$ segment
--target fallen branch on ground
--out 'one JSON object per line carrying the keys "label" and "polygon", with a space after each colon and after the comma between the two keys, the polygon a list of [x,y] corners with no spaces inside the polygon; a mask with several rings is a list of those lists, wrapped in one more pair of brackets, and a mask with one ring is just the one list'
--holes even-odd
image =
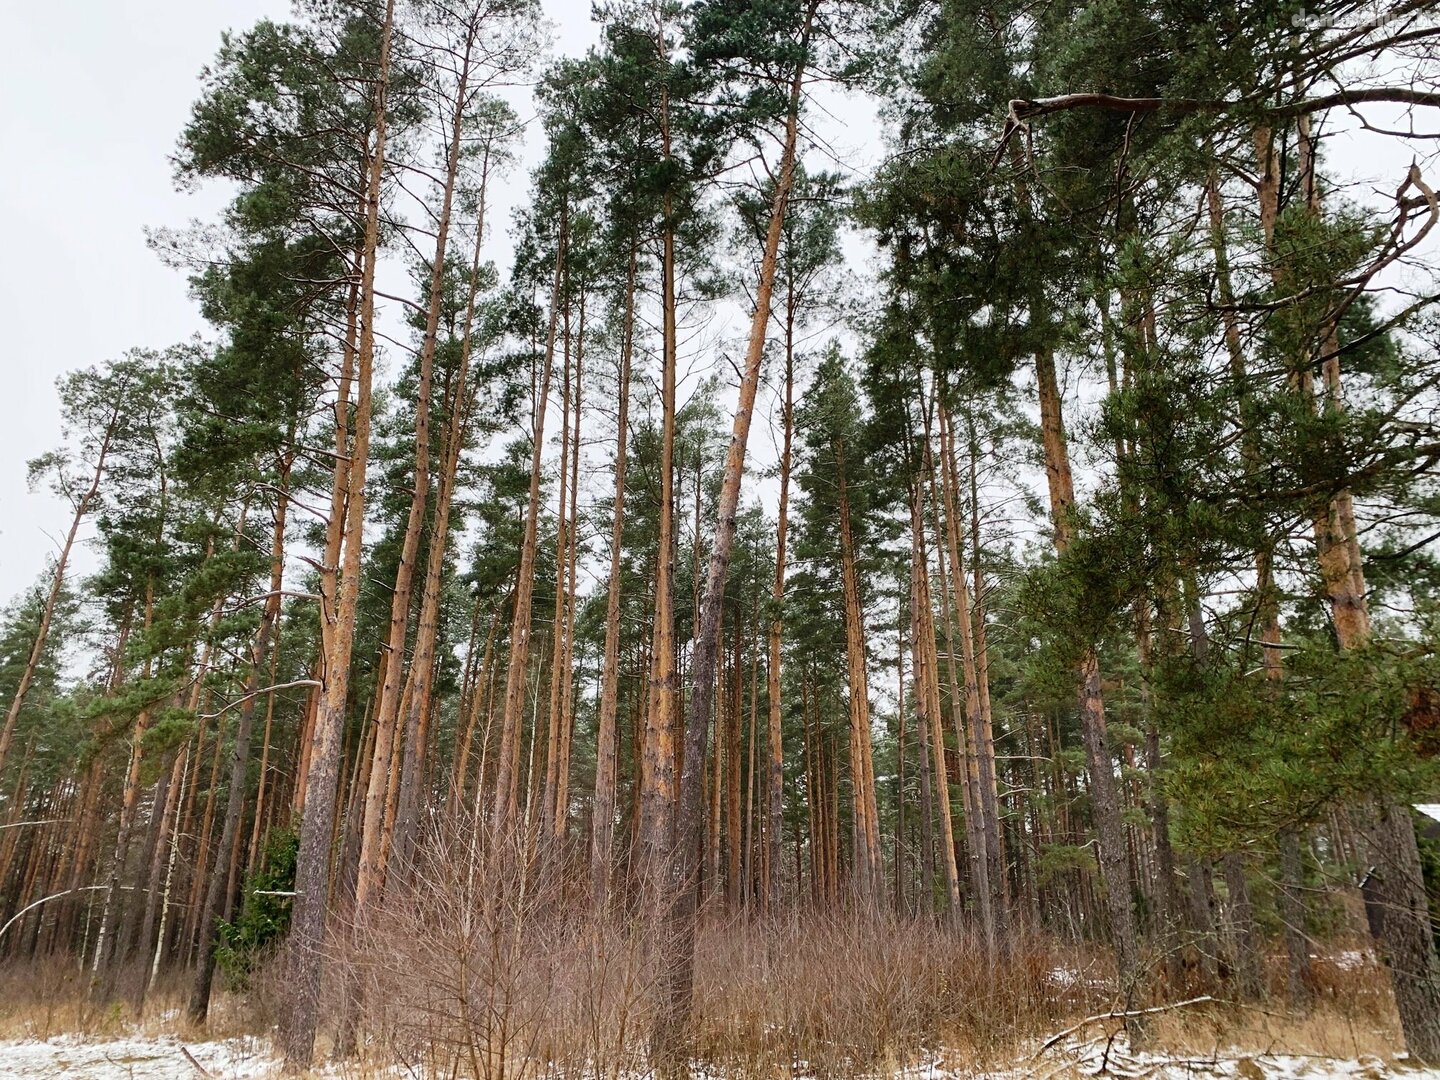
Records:
{"label": "fallen branch on ground", "polygon": [[1107,1020],[1121,1020],[1156,1014],[1194,1005],[1216,1001],[1213,996],[1204,995],[1191,999],[1137,1010],[1113,1011],[1088,1017],[1066,1029],[1048,1038],[1031,1057],[1030,1061],[1042,1055],[1064,1039],[1091,1024]]}

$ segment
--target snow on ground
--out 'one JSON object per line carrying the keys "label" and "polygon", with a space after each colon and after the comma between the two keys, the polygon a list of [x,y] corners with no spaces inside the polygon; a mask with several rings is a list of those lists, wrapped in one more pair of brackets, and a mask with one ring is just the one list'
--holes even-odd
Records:
{"label": "snow on ground", "polygon": [[[1183,1058],[1129,1051],[1122,1037],[1116,1040],[1070,1041],[1034,1058],[991,1071],[979,1071],[951,1061],[910,1068],[898,1073],[898,1080],[1066,1080],[1070,1078],[1111,1077],[1121,1080],[1411,1080],[1440,1080],[1440,1070],[1415,1068],[1400,1054],[1386,1061],[1375,1057],[1347,1061],[1328,1058],[1221,1051],[1209,1056]],[[254,1080],[279,1076],[279,1062],[266,1040],[252,1037],[185,1043],[173,1036],[134,1036],[110,1039],[66,1035],[44,1040],[0,1041],[0,1080],[204,1080]],[[717,1075],[708,1071],[696,1075],[711,1077]]]}
{"label": "snow on ground", "polygon": [[1376,961],[1374,955],[1369,949],[1351,949],[1340,952],[1332,958],[1336,967],[1346,971],[1357,970],[1372,964]]}
{"label": "snow on ground", "polygon": [[278,1063],[265,1040],[248,1037],[218,1041],[184,1042],[172,1036],[134,1036],[111,1039],[66,1035],[44,1040],[0,1041],[0,1080],[50,1080],[56,1078],[75,1080],[201,1080],[205,1076],[227,1080],[267,1077],[278,1072]]}
{"label": "snow on ground", "polygon": [[1387,1060],[1374,1057],[1346,1060],[1310,1056],[1243,1052],[1235,1050],[1219,1050],[1210,1055],[1186,1057],[1156,1053],[1130,1052],[1122,1035],[1114,1040],[1069,1041],[1033,1058],[991,1071],[973,1071],[949,1062],[910,1069],[901,1074],[904,1080],[1065,1080],[1070,1078],[1111,1077],[1127,1080],[1331,1080],[1440,1080],[1440,1070],[1422,1069],[1406,1061],[1404,1053]]}
{"label": "snow on ground", "polygon": [[1051,969],[1046,976],[1048,983],[1062,990],[1070,990],[1082,987],[1092,989],[1106,989],[1108,985],[1104,979],[1093,975],[1087,977],[1086,973],[1062,966],[1058,966]]}

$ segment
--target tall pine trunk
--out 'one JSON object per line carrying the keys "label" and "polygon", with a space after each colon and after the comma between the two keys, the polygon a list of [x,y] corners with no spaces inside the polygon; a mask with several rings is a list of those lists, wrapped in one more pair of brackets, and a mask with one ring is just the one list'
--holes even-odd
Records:
{"label": "tall pine trunk", "polygon": [[405,735],[396,820],[393,829],[399,854],[400,872],[404,874],[412,856],[421,800],[421,778],[425,760],[435,664],[446,553],[448,549],[451,512],[460,459],[468,434],[475,393],[469,387],[475,313],[480,283],[480,260],[484,231],[487,160],[482,167],[482,180],[461,341],[460,361],[446,405],[446,426],[442,443],[442,463],[437,482],[436,500],[431,525],[427,564],[417,618],[414,651],[406,691]]}
{"label": "tall pine trunk", "polygon": [[540,835],[546,842],[552,837],[560,749],[563,685],[571,676],[564,663],[566,628],[568,624],[568,566],[570,541],[569,500],[573,367],[569,278],[567,274],[565,285],[566,296],[562,313],[562,366],[560,459],[554,582],[555,586],[551,632],[550,686],[546,719],[548,727],[545,760],[545,779],[541,807]]}
{"label": "tall pine trunk", "polygon": [[43,657],[55,611],[64,587],[66,568],[81,525],[99,491],[110,447],[120,421],[121,396],[119,388],[100,443],[89,486],[76,502],[71,523],[56,559],[51,585],[46,596],[36,634],[0,730],[0,773],[2,773],[12,745],[14,732],[32,682]]}
{"label": "tall pine trunk", "polygon": [[502,710],[491,832],[493,845],[508,835],[515,824],[519,809],[519,787],[526,690],[529,656],[545,420],[558,329],[568,234],[568,214],[562,207],[546,341],[534,404],[531,474],[510,631],[510,645]]}
{"label": "tall pine trunk", "polygon": [[597,910],[603,910],[608,900],[616,809],[618,766],[618,741],[617,718],[619,691],[621,579],[623,549],[630,389],[635,320],[635,302],[638,254],[633,239],[627,263],[618,384],[618,404],[610,562],[607,591],[604,651],[597,731],[596,768],[590,861],[592,892]]}
{"label": "tall pine trunk", "polygon": [[[1110,749],[1107,742],[1103,698],[1096,646],[1087,644],[1082,654],[1079,666],[1081,729],[1086,754],[1107,914],[1122,992],[1129,994],[1136,971],[1136,931],[1132,900],[1132,886],[1119,799]],[[1070,516],[1074,503],[1074,491],[1053,353],[1047,348],[1035,353],[1043,444],[1056,550],[1062,554],[1069,548],[1072,534]]]}
{"label": "tall pine trunk", "polygon": [[[675,501],[674,455],[678,353],[675,238],[673,196],[667,189],[663,202],[662,251],[662,302],[661,457],[658,481],[660,498],[657,545],[656,584],[650,676],[641,756],[640,833],[642,877],[657,898],[676,832],[677,679],[674,626]],[[663,160],[672,160],[669,90],[662,90],[660,117]],[[665,61],[663,27],[657,40],[661,43],[661,61]]]}
{"label": "tall pine trunk", "polygon": [[371,434],[372,380],[375,345],[375,280],[379,241],[381,185],[385,169],[387,99],[395,0],[387,0],[381,31],[380,53],[374,92],[374,134],[367,163],[364,240],[360,254],[357,321],[359,331],[354,360],[356,393],[353,439],[347,449],[343,419],[348,399],[348,380],[343,377],[337,403],[337,455],[332,487],[331,521],[321,573],[322,602],[323,684],[312,729],[296,864],[295,897],[289,941],[291,961],[289,1007],[283,1010],[278,1035],[288,1068],[308,1069],[320,1016],[323,954],[329,896],[329,871],[359,589],[364,520],[365,484]]}
{"label": "tall pine trunk", "polygon": [[697,909],[698,842],[703,834],[703,763],[713,699],[725,585],[734,540],[745,457],[767,332],[781,236],[794,181],[800,105],[810,34],[818,0],[808,0],[800,43],[800,55],[790,85],[782,153],[776,176],[736,412],[727,454],[692,666],[677,826],[670,854],[669,956],[661,981],[661,996],[651,1043],[652,1059],[663,1074],[678,1074],[684,1070],[693,1002]]}
{"label": "tall pine trunk", "polygon": [[574,663],[578,581],[578,496],[581,447],[582,380],[584,355],[585,297],[581,294],[577,332],[569,487],[570,491],[568,542],[568,553],[565,563],[567,610],[564,631],[564,645],[561,661],[566,674],[560,700],[559,723],[557,727],[555,781],[550,818],[552,839],[559,842],[566,838],[569,821],[569,784],[574,726],[574,696],[577,673],[573,671]]}
{"label": "tall pine trunk", "polygon": [[975,775],[975,806],[978,814],[986,867],[985,885],[989,888],[991,947],[1005,949],[1008,935],[1004,870],[1000,857],[1001,847],[993,733],[986,722],[979,666],[977,660],[969,587],[961,553],[958,465],[955,461],[953,423],[942,394],[937,394],[938,430],[947,542],[955,602],[955,621],[958,631],[965,684],[965,709],[968,739]]}
{"label": "tall pine trunk", "polygon": [[846,449],[843,444],[836,446],[835,462],[839,504],[839,532],[845,624],[850,731],[852,807],[856,858],[854,881],[856,892],[863,903],[873,906],[878,904],[883,888],[883,879],[872,747],[865,633],[846,475]]}
{"label": "tall pine trunk", "polygon": [[[913,678],[917,725],[921,740],[921,790],[925,808],[923,839],[922,879],[928,892],[932,885],[932,862],[930,827],[931,801],[930,787],[934,785],[936,812],[940,828],[940,858],[946,892],[947,910],[951,919],[958,919],[961,912],[960,886],[948,778],[945,761],[944,728],[941,716],[933,608],[929,580],[922,482],[912,478],[910,503],[912,546],[911,587]],[[926,747],[931,755],[928,762],[923,757]]]}
{"label": "tall pine trunk", "polygon": [[355,888],[356,919],[362,919],[367,903],[383,888],[395,822],[392,809],[396,795],[391,788],[392,763],[401,736],[402,695],[407,683],[405,661],[414,574],[430,487],[430,420],[434,362],[441,311],[446,296],[445,267],[455,190],[461,162],[463,128],[473,33],[458,60],[457,82],[430,276],[425,328],[420,351],[415,413],[413,489],[393,587],[383,666],[383,680],[375,722],[376,735],[365,802],[363,834]]}
{"label": "tall pine trunk", "polygon": [[771,594],[773,611],[768,633],[767,695],[767,746],[768,818],[767,841],[769,852],[762,902],[767,911],[780,897],[781,844],[783,828],[783,770],[782,681],[783,613],[789,520],[789,492],[794,430],[794,342],[795,298],[792,292],[787,298],[785,334],[785,393],[782,415],[782,446],[779,464],[779,496],[776,531],[775,576]]}
{"label": "tall pine trunk", "polygon": [[247,796],[247,779],[256,700],[261,694],[260,682],[281,608],[288,499],[282,486],[274,513],[269,591],[250,657],[249,673],[244,688],[231,758],[227,799],[217,858],[211,871],[199,920],[199,948],[188,1006],[189,1019],[195,1023],[203,1023],[207,1015],[214,974],[218,908],[229,877],[228,855],[238,840]]}
{"label": "tall pine trunk", "polygon": [[[946,647],[945,664],[962,799],[971,888],[987,944],[993,951],[995,938],[994,910],[984,817],[979,791],[979,770],[973,736],[967,729],[966,717],[977,715],[979,696],[971,647],[961,645],[962,681],[957,679],[956,646],[961,636],[961,622],[956,616],[952,596],[958,603],[958,592],[964,589],[964,572],[956,565],[954,545],[946,542],[952,538],[954,514],[949,511],[948,488],[942,488],[937,474],[931,426],[931,415],[940,395],[934,392],[926,409],[922,444],[925,480],[930,496],[937,551],[936,568]],[[938,703],[939,656],[935,656]]]}

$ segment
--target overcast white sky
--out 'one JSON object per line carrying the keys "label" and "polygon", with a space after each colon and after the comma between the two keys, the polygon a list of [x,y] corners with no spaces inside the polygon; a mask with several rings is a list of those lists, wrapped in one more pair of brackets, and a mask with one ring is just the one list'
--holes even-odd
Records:
{"label": "overcast white sky", "polygon": [[[289,0],[66,0],[18,5],[8,9],[0,45],[0,87],[9,106],[0,113],[0,145],[6,148],[6,165],[0,169],[0,209],[7,227],[0,263],[0,372],[0,604],[35,581],[69,522],[69,511],[56,498],[27,491],[25,461],[55,446],[61,432],[55,378],[135,347],[162,348],[206,329],[188,296],[183,274],[164,267],[145,245],[143,229],[212,216],[227,199],[219,188],[188,195],[174,191],[168,159],[198,88],[199,71],[213,56],[225,29],[244,29],[263,17],[285,18]],[[556,52],[579,53],[593,40],[589,0],[543,0],[554,27]],[[501,234],[527,181],[524,167],[511,174],[493,220]],[[93,569],[94,558],[85,550],[75,555],[78,570]]]}

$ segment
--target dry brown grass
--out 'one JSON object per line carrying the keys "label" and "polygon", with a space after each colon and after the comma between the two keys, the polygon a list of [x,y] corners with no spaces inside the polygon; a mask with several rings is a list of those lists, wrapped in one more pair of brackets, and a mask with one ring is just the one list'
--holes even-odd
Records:
{"label": "dry brown grass", "polygon": [[949,1052],[973,1062],[1003,1059],[1016,1043],[1079,1009],[1098,1006],[1103,995],[1079,979],[1067,987],[1052,976],[1056,970],[1078,971],[1090,966],[1091,957],[1040,938],[1021,938],[1004,957],[990,957],[977,939],[926,919],[899,918],[890,913],[844,911],[794,912],[770,921],[714,920],[703,931],[697,957],[697,1022],[699,1052],[730,1075],[763,1077],[796,1067],[822,1078],[852,1076],[863,1069],[884,1071]]}
{"label": "dry brown grass", "polygon": [[[991,961],[977,939],[931,921],[868,911],[793,911],[767,919],[730,918],[712,907],[698,940],[695,1038],[708,1075],[758,1080],[804,1075],[819,1080],[892,1076],[919,1063],[935,1064],[963,1075],[988,1069],[1063,1076],[1063,1055],[1028,1060],[1044,1037],[1120,1004],[1107,986],[1104,951],[1066,946],[1038,935],[1021,939],[1005,957]],[[357,1077],[394,1062],[426,1074],[486,1077],[573,1076],[618,1078],[645,1074],[645,1045],[659,956],[652,922],[637,913],[597,921],[581,907],[566,909],[544,888],[536,887],[529,904],[492,908],[490,924],[470,927],[466,956],[454,911],[414,903],[384,912],[385,928],[373,927],[354,961],[364,972],[367,1046],[354,1073]],[[1310,1013],[1291,1013],[1278,993],[1263,1005],[1206,1004],[1157,1015],[1147,1026],[1148,1049],[1162,1056],[1197,1059],[1281,1053],[1344,1059],[1391,1056],[1401,1045],[1385,972],[1369,963],[1354,963],[1355,944],[1315,963],[1316,1006]],[[1076,1038],[1102,1038],[1121,1026],[1113,1021],[1089,1025]],[[1270,982],[1278,990],[1283,978],[1282,957],[1271,957]]]}
{"label": "dry brown grass", "polygon": [[1386,972],[1368,958],[1364,941],[1336,942],[1328,953],[1312,962],[1312,974],[1316,997],[1313,1009],[1301,1012],[1289,1010],[1280,991],[1283,981],[1281,959],[1272,957],[1269,981],[1274,991],[1269,1002],[1256,1005],[1219,1004],[1161,1015],[1153,1022],[1151,1032],[1155,1044],[1175,1053],[1205,1055],[1227,1047],[1254,1053],[1282,1053],[1352,1060],[1366,1056],[1389,1057],[1404,1046]]}
{"label": "dry brown grass", "polygon": [[[332,1028],[321,1040],[322,1055],[347,1009],[355,1007],[362,1044],[341,1075],[360,1077],[386,1072],[495,1079],[565,1076],[612,1080],[643,1074],[659,973],[667,958],[661,920],[640,907],[597,915],[587,902],[583,868],[559,853],[543,859],[529,846],[515,845],[496,859],[483,857],[463,829],[432,843],[409,888],[389,894],[359,925],[336,930],[325,1014]],[[730,916],[715,902],[706,909],[696,951],[696,1047],[710,1075],[758,1080],[804,1074],[820,1080],[890,1075],[923,1061],[956,1070],[1017,1067],[1047,1035],[1118,1006],[1104,948],[1066,945],[1039,934],[1020,934],[1004,955],[990,955],[977,937],[933,919],[872,910],[785,910],[770,917]],[[1281,1052],[1343,1058],[1390,1054],[1401,1045],[1385,973],[1361,959],[1364,943],[1344,942],[1315,966],[1316,1008],[1303,1016],[1285,1009],[1281,957],[1270,961],[1271,1003],[1260,1006],[1207,1004],[1159,1014],[1146,1023],[1149,1049],[1186,1058]],[[285,998],[283,956],[252,978],[244,996],[218,993],[206,1031],[188,1028],[182,1009],[188,985],[183,973],[161,980],[141,1010],[132,1004],[135,972],[122,973],[113,1004],[96,1004],[87,977],[67,958],[0,970],[0,1038],[44,1038],[67,1031],[97,1036],[169,1033],[193,1040],[270,1032]],[[1099,1020],[1076,1034],[1078,1039],[1102,1037],[1118,1023]],[[1064,1057],[1050,1054],[1037,1075],[1056,1072]],[[1190,994],[1156,991],[1173,1000]]]}
{"label": "dry brown grass", "polygon": [[[1010,1068],[1013,1075],[1066,1075],[1060,1052],[1029,1060],[1040,1040],[1114,1004],[1097,977],[1105,968],[1098,955],[1035,936],[992,965],[974,939],[924,920],[858,912],[792,912],[769,919],[730,919],[712,910],[700,937],[697,968],[697,1041],[710,1075],[743,1078],[890,1076],[918,1063],[933,1063],[958,1072]],[[418,894],[380,910],[365,935],[347,940],[347,961],[364,987],[361,1054],[337,1071],[356,1080],[393,1073],[498,1078],[557,1076],[621,1078],[643,1074],[657,955],[650,921],[635,914],[602,920],[557,905],[552,891],[539,887],[466,923],[451,906],[418,903]],[[1401,1044],[1384,972],[1339,950],[1315,964],[1317,1004],[1309,1014],[1290,1013],[1280,998],[1256,1007],[1215,1003],[1159,1014],[1148,1023],[1149,1049],[1165,1056],[1190,1059],[1282,1053],[1346,1059],[1390,1056]],[[140,1011],[123,998],[110,1005],[93,1004],[73,959],[0,969],[0,1039],[43,1038],[67,1032],[97,1037],[171,1034],[190,1041],[268,1032],[284,988],[280,964],[259,976],[244,997],[218,994],[207,1030],[192,1029],[182,1019],[186,979],[162,980]],[[1120,1025],[1101,1020],[1077,1032],[1076,1039],[1102,1039]],[[335,980],[327,1016],[337,1020],[344,999]],[[1056,970],[1082,973],[1082,979],[1056,979]]]}
{"label": "dry brown grass", "polygon": [[[583,867],[554,852],[542,860],[530,846],[514,845],[496,861],[473,848],[473,833],[462,829],[433,844],[411,887],[387,900],[336,944],[339,966],[359,989],[366,1041],[361,1060],[392,1062],[435,1074],[501,1078],[535,1075],[621,1076],[643,1070],[660,970],[667,960],[663,920],[641,906],[597,915],[588,904]],[[1109,1005],[1104,962],[1091,950],[1064,947],[1050,938],[1022,935],[1004,956],[990,956],[977,937],[931,919],[870,910],[787,910],[772,917],[731,916],[714,903],[705,914],[696,949],[696,1051],[718,1075],[756,1078],[789,1075],[798,1068],[821,1080],[887,1071],[950,1051],[971,1060],[1000,1060],[1024,1040],[1071,1016]],[[338,978],[331,1016],[346,1007]]]}
{"label": "dry brown grass", "polygon": [[148,975],[148,968],[137,964],[119,971],[106,994],[99,991],[88,969],[82,970],[76,958],[56,955],[31,962],[11,962],[0,968],[0,1039],[45,1039],[65,1033],[97,1037],[172,1034],[187,1038],[221,1038],[258,1033],[255,1011],[249,999],[223,990],[214,995],[208,1027],[200,1031],[186,1021],[184,1008],[190,985],[187,972],[163,973],[143,999],[137,990]]}
{"label": "dry brown grass", "polygon": [[[943,1054],[971,1061],[1004,1061],[1022,1041],[1087,1008],[1104,1008],[1109,1000],[1095,988],[1063,988],[1050,975],[1055,968],[1078,967],[1085,958],[1036,938],[991,964],[976,941],[925,922],[848,912],[806,912],[765,920],[709,918],[699,938],[696,977],[697,1052],[718,1075],[756,1078],[792,1075],[796,1069],[823,1080],[892,1070]],[[400,1061],[420,1070],[494,1078],[551,1073],[616,1077],[643,1070],[658,957],[648,920],[537,917],[528,928],[513,922],[474,935],[462,950],[453,922],[448,934],[417,926],[415,907],[387,931],[374,930],[354,963],[364,972],[366,1056],[371,1062]]]}

